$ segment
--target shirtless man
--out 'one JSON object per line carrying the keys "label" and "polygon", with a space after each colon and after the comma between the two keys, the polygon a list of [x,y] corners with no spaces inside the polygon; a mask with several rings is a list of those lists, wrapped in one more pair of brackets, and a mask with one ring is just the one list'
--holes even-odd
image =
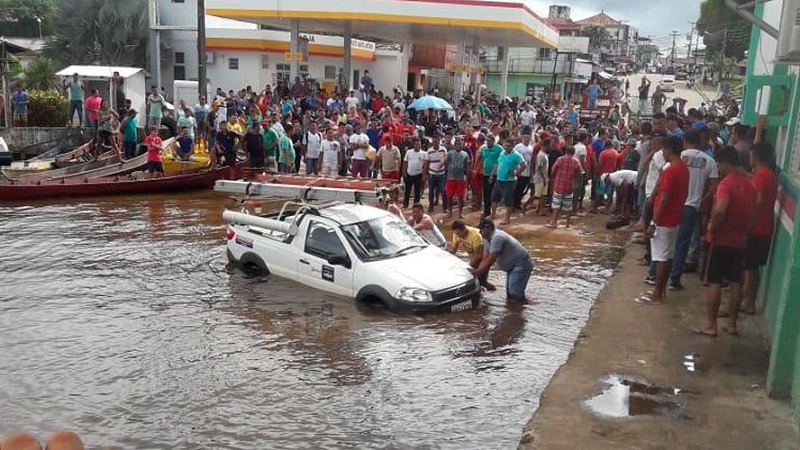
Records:
{"label": "shirtless man", "polygon": [[429,215],[424,213],[424,209],[422,205],[418,203],[413,205],[411,216],[408,220],[408,224],[414,228],[427,242],[441,248],[446,248],[447,242],[443,235]]}

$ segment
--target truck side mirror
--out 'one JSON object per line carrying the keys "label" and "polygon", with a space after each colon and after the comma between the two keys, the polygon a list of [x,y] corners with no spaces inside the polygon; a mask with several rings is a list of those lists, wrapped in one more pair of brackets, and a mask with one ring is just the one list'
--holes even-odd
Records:
{"label": "truck side mirror", "polygon": [[349,268],[351,267],[351,261],[347,255],[333,255],[328,258],[328,263],[332,265],[337,265]]}

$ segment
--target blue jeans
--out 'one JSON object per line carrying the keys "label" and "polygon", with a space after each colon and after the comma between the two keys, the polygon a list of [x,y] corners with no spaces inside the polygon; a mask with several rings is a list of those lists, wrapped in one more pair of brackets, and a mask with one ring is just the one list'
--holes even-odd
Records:
{"label": "blue jeans", "polygon": [[507,297],[513,300],[521,301],[525,300],[525,290],[532,272],[533,266],[531,258],[527,257],[516,264],[511,270],[507,272]]}
{"label": "blue jeans", "polygon": [[682,210],[681,220],[675,247],[675,251],[673,261],[670,278],[670,284],[679,286],[684,264],[688,255],[691,244],[692,238],[695,228],[699,226],[700,216],[699,212],[696,208],[689,206],[684,206]]}
{"label": "blue jeans", "polygon": [[429,174],[428,185],[429,207],[433,208],[437,196],[441,196],[442,201],[441,205],[446,211],[447,207],[447,201],[445,192],[446,174],[437,175]]}

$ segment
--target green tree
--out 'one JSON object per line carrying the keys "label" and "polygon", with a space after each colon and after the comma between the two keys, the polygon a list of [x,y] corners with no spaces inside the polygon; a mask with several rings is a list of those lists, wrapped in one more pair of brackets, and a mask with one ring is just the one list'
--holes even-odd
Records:
{"label": "green tree", "polygon": [[41,27],[42,36],[47,36],[52,34],[57,0],[0,0],[0,29],[5,36],[26,37],[39,37],[40,23]]}
{"label": "green tree", "polygon": [[19,81],[23,82],[27,89],[32,89],[45,91],[48,90],[57,90],[61,88],[61,83],[56,75],[56,70],[53,61],[44,57],[38,57],[25,67],[17,77]]}
{"label": "green tree", "polygon": [[581,34],[586,37],[589,37],[589,48],[590,52],[598,52],[608,43],[609,37],[609,33],[604,27],[592,25],[587,27],[582,30]]}
{"label": "green tree", "polygon": [[91,64],[145,67],[146,62],[148,33],[147,0],[59,0],[56,16],[59,25],[48,53],[51,57],[59,59],[63,64]]}
{"label": "green tree", "polygon": [[697,23],[697,29],[703,37],[703,41],[709,54],[722,53],[724,47],[725,56],[741,59],[749,46],[751,28],[750,24],[725,5],[724,0],[704,0],[700,6],[700,17]]}

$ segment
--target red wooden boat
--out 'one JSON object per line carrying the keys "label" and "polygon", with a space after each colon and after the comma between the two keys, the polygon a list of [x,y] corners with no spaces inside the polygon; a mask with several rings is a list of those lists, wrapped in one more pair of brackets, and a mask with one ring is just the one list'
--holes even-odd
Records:
{"label": "red wooden boat", "polygon": [[47,199],[113,195],[169,192],[211,188],[218,179],[239,179],[245,164],[240,164],[235,167],[223,167],[167,177],[137,180],[127,176],[106,177],[91,179],[84,179],[72,178],[34,182],[17,181],[0,183],[0,203]]}

